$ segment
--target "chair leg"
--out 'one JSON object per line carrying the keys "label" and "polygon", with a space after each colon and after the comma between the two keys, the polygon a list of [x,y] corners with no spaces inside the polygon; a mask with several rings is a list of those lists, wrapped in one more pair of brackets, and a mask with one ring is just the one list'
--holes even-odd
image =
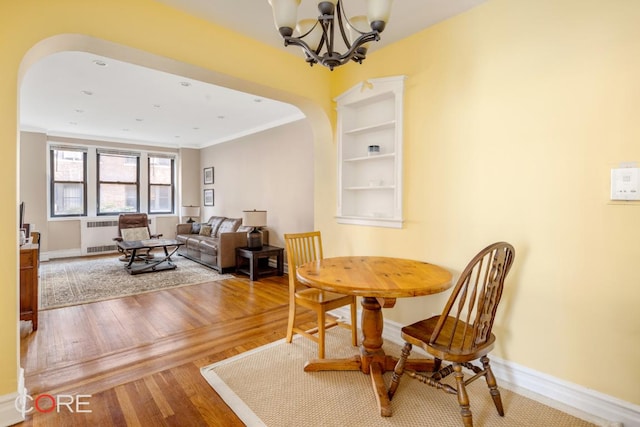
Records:
{"label": "chair leg", "polygon": [[464,375],[462,371],[462,365],[455,363],[453,364],[454,372],[454,376],[456,381],[457,387],[457,394],[458,400],[460,407],[460,411],[463,418],[463,423],[465,427],[473,427],[472,412],[471,414],[469,399],[464,382]]}
{"label": "chair leg", "polygon": [[296,308],[295,301],[290,301],[289,307],[289,311],[287,331],[286,342],[288,343],[292,343],[294,325],[295,321],[296,312]]}
{"label": "chair leg", "polygon": [[351,315],[351,323],[352,339],[352,343],[353,347],[358,345],[357,330],[357,312],[355,296],[353,301],[350,305]]}
{"label": "chair leg", "polygon": [[440,370],[442,362],[442,360],[437,358],[434,358],[434,363],[433,372],[436,372]]}
{"label": "chair leg", "polygon": [[499,390],[497,386],[497,382],[495,377],[491,369],[490,364],[489,358],[487,356],[483,356],[481,359],[482,364],[485,371],[485,378],[491,394],[494,404],[500,416],[504,416],[504,411]]}
{"label": "chair leg", "polygon": [[401,356],[396,364],[389,389],[388,394],[389,400],[393,400],[392,399],[399,385],[400,379],[404,372],[406,361],[410,354],[412,347],[411,343],[406,342],[401,352]]}
{"label": "chair leg", "polygon": [[326,327],[325,322],[325,314],[321,309],[317,313],[318,337],[318,359],[324,359],[325,355],[325,331]]}

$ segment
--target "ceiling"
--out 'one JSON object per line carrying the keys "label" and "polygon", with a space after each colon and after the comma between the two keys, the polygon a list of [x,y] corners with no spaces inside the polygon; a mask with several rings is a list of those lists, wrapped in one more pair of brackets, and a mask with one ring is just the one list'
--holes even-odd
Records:
{"label": "ceiling", "polygon": [[[20,92],[20,114],[21,130],[45,133],[49,135],[173,147],[201,148],[281,125],[304,117],[301,111],[291,105],[159,71],[83,52],[60,52],[44,58],[27,70]],[[273,22],[271,8],[267,0],[156,0],[169,6],[239,32],[302,58],[300,49],[293,47],[285,48]],[[390,20],[379,42],[371,44],[369,53],[482,3],[487,0],[401,0],[394,2]],[[299,8],[298,19],[317,16],[316,1],[304,0]],[[364,0],[344,1],[348,16],[366,14]],[[353,63],[344,66],[359,66]]]}

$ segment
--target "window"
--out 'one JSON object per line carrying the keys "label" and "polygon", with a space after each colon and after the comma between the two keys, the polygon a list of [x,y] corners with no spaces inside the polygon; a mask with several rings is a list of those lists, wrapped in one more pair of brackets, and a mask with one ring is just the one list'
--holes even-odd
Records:
{"label": "window", "polygon": [[148,158],[148,182],[149,187],[148,191],[149,199],[148,203],[149,209],[149,213],[174,213],[174,205],[173,201],[174,187],[174,159],[150,154]]}
{"label": "window", "polygon": [[97,194],[98,198],[97,211],[97,215],[112,215],[122,213],[138,212],[139,208],[139,161],[140,155],[137,153],[124,153],[101,151],[99,150],[97,155],[98,173],[98,188]]}
{"label": "window", "polygon": [[50,205],[52,217],[71,216],[87,216],[87,187],[86,183],[87,167],[87,152],[81,149],[57,147],[51,147],[50,152],[51,181],[50,182]]}

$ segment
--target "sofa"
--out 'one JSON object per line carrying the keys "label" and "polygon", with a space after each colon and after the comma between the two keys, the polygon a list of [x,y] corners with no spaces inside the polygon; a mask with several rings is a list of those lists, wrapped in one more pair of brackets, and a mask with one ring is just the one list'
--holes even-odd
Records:
{"label": "sofa", "polygon": [[[212,268],[222,273],[235,269],[235,248],[247,246],[247,234],[252,227],[242,226],[242,218],[232,218],[213,216],[205,223],[186,223],[177,225],[176,240],[183,243],[179,248],[177,254]],[[268,232],[263,230],[263,241],[266,245],[268,241]]]}

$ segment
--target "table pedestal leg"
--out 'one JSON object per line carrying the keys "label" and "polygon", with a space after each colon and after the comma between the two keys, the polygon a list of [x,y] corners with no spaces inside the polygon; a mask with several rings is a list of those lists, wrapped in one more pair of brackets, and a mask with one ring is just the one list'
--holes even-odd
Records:
{"label": "table pedestal leg", "polygon": [[[366,374],[370,375],[375,396],[381,416],[391,416],[392,412],[387,389],[383,376],[386,371],[393,371],[397,362],[397,358],[385,354],[383,347],[383,340],[382,335],[384,322],[380,302],[374,297],[364,297],[361,304],[363,308],[361,322],[363,337],[359,355],[346,359],[317,359],[307,362],[304,368],[304,372],[329,371],[352,371],[359,370]],[[408,360],[406,366],[407,368],[419,371],[433,371],[433,361],[429,358],[419,360]]]}

